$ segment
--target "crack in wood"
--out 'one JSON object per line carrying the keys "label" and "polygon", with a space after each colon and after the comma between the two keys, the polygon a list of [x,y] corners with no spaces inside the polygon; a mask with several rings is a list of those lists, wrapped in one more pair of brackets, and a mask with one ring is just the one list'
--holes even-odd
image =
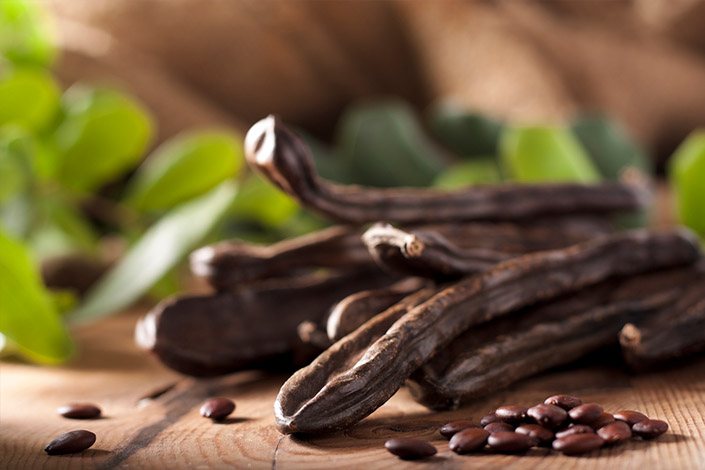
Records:
{"label": "crack in wood", "polygon": [[277,468],[277,463],[278,451],[282,440],[286,438],[286,436],[280,436],[275,447],[272,462],[272,470],[276,470]]}

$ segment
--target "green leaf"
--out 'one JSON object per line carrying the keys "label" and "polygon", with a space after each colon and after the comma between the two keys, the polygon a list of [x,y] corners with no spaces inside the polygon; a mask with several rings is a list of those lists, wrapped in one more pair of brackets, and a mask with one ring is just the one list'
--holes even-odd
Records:
{"label": "green leaf", "polygon": [[475,184],[484,184],[497,183],[501,181],[498,167],[495,158],[476,158],[459,163],[439,175],[434,182],[433,186],[446,189],[454,189]]}
{"label": "green leaf", "polygon": [[635,167],[649,174],[653,172],[651,163],[643,151],[616,122],[606,117],[598,115],[583,115],[572,124],[572,130],[588,153],[592,161],[605,179],[617,180],[624,169],[628,167]]}
{"label": "green leaf", "polygon": [[143,154],[149,141],[152,131],[151,119],[143,107],[131,98],[118,92],[109,90],[95,90],[75,86],[65,93],[62,105],[65,116],[55,132],[54,141],[60,159],[57,171],[59,180],[67,186],[77,190],[91,190],[118,177],[136,165]]}
{"label": "green leaf", "polygon": [[169,208],[207,192],[225,180],[236,175],[242,166],[243,162],[241,139],[222,132],[193,132],[170,139],[159,147],[138,169],[127,192],[126,201],[137,209],[147,211]]}
{"label": "green leaf", "polygon": [[58,110],[60,93],[58,86],[49,73],[43,70],[34,68],[14,68],[6,71],[0,79],[0,125],[11,123],[26,127],[31,130],[40,130],[47,126]]}
{"label": "green leaf", "polygon": [[42,259],[74,252],[95,253],[98,243],[98,237],[91,225],[77,209],[56,195],[40,198],[37,204],[39,212],[39,223],[30,236],[30,243],[36,257]]}
{"label": "green leaf", "polygon": [[257,174],[251,173],[242,185],[229,212],[235,219],[247,219],[254,220],[268,227],[279,227],[294,215],[298,210],[298,204],[286,194],[266,181]]}
{"label": "green leaf", "polygon": [[435,137],[449,148],[458,154],[467,157],[486,157],[499,154],[499,142],[503,127],[501,123],[480,114],[469,112],[455,105],[447,103],[442,103],[433,107],[429,115],[429,125]]}
{"label": "green leaf", "polygon": [[678,218],[681,223],[691,228],[701,236],[705,238],[705,129],[700,129],[691,133],[678,148],[670,160],[668,166],[669,178],[675,193],[676,205]]}
{"label": "green leaf", "polygon": [[444,168],[440,151],[428,140],[411,108],[401,101],[389,100],[354,106],[347,111],[341,120],[337,140],[343,167],[351,169],[354,173],[354,183],[381,187],[400,186],[426,186],[431,184],[434,179]]}
{"label": "green leaf", "polygon": [[0,204],[27,192],[32,182],[32,171],[31,148],[31,137],[24,128],[13,125],[7,125],[0,128]]}
{"label": "green leaf", "polygon": [[54,303],[43,285],[39,274],[27,248],[20,242],[11,238],[0,229],[0,332],[13,342],[23,354],[35,361],[46,363],[54,363],[65,359],[72,353],[72,342],[60,319]]}
{"label": "green leaf", "polygon": [[46,66],[50,65],[56,55],[52,40],[47,15],[42,11],[40,2],[26,0],[1,0],[0,5],[0,54],[12,62]]}
{"label": "green leaf", "polygon": [[151,227],[147,231],[128,252],[86,295],[84,303],[71,315],[72,319],[81,321],[98,319],[128,306],[135,301],[201,242],[226,212],[237,194],[236,183],[227,181],[208,193],[173,209],[165,215]]}
{"label": "green leaf", "polygon": [[503,173],[512,179],[522,182],[571,182],[589,183],[601,180],[599,173],[580,144],[569,130],[562,128],[543,126],[515,127],[506,129],[503,133],[501,139],[501,169]]}

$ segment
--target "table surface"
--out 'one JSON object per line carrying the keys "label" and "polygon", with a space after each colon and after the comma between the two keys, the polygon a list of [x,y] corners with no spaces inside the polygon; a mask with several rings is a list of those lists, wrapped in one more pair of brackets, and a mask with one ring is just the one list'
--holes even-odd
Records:
{"label": "table surface", "polygon": [[[524,382],[456,412],[432,413],[414,402],[404,388],[366,420],[345,432],[305,439],[280,435],[273,425],[273,400],[286,376],[247,372],[216,379],[198,380],[183,377],[168,370],[136,348],[132,340],[133,326],[139,312],[131,312],[77,331],[80,353],[75,361],[63,367],[52,368],[7,361],[0,364],[0,469],[98,469],[121,468],[158,469],[199,468],[329,469],[333,467],[377,469],[395,468],[560,469],[705,469],[705,359],[694,360],[657,373],[636,376],[627,374],[617,365],[603,364],[552,372]],[[477,419],[500,404],[515,403],[530,406],[555,393],[571,393],[603,404],[606,410],[636,409],[669,422],[671,430],[654,442],[633,440],[622,446],[602,449],[583,457],[566,457],[546,449],[534,449],[522,456],[479,454],[460,456],[449,451],[446,440],[436,430],[448,420],[468,417]],[[401,461],[384,450],[384,440],[399,436],[418,437],[432,442],[439,450],[437,456],[422,462]],[[48,456],[42,451],[45,444],[58,435],[77,428],[96,432],[97,440],[93,447],[81,453],[63,456]],[[205,398],[226,395],[238,404],[233,416],[221,424],[200,417],[198,410]],[[86,421],[70,420],[56,415],[55,407],[74,401],[91,402],[103,407],[103,419]]]}

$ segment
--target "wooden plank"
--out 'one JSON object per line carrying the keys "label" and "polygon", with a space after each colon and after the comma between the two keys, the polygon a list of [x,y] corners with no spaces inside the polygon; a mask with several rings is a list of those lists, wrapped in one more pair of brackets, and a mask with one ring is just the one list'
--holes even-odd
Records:
{"label": "wooden plank", "polygon": [[[610,364],[553,372],[527,381],[456,412],[434,413],[413,402],[405,389],[362,423],[344,432],[305,439],[280,435],[273,426],[272,403],[285,376],[250,372],[207,381],[183,378],[144,356],[133,344],[132,333],[137,311],[88,327],[78,333],[81,354],[76,362],[60,368],[44,368],[17,362],[3,362],[0,366],[0,469],[107,469],[111,468],[168,469],[180,468],[329,469],[334,467],[376,469],[460,468],[559,469],[618,468],[622,470],[705,469],[705,362],[701,359],[656,374],[633,376]],[[436,430],[451,418],[478,418],[502,403],[533,404],[554,393],[571,393],[603,404],[608,411],[632,408],[669,422],[671,431],[654,442],[635,440],[619,447],[607,448],[583,457],[565,457],[545,449],[535,449],[522,456],[479,454],[459,457],[448,450],[446,441]],[[384,440],[397,436],[417,436],[436,444],[440,453],[425,464],[400,461],[383,449]],[[42,449],[51,438],[73,429],[89,429],[98,435],[96,444],[84,453],[64,456],[47,456]],[[212,396],[228,396],[238,403],[232,418],[215,424],[197,414],[202,400]],[[93,421],[68,420],[54,414],[55,407],[73,401],[90,401],[103,407],[105,418]]]}

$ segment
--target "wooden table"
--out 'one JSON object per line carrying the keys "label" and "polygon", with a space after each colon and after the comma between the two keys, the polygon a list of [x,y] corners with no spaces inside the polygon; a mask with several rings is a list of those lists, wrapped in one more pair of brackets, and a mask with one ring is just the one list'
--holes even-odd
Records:
{"label": "wooden table", "polygon": [[[273,426],[272,403],[285,376],[272,376],[251,371],[223,378],[199,381],[174,374],[136,349],[131,338],[137,311],[85,328],[77,333],[80,353],[74,363],[56,369],[6,361],[0,364],[0,469],[135,469],[222,468],[311,469],[352,468],[373,469],[466,468],[489,469],[613,469],[628,470],[705,469],[705,359],[692,361],[671,370],[650,375],[630,376],[616,366],[604,365],[554,372],[533,379],[459,411],[436,414],[413,402],[405,390],[401,390],[387,404],[357,426],[344,432],[305,440],[279,434]],[[670,432],[653,442],[634,440],[622,446],[606,448],[582,457],[566,457],[545,449],[535,449],[522,456],[479,454],[460,456],[448,451],[447,441],[436,432],[440,425],[450,420],[468,416],[477,419],[500,404],[511,403],[530,405],[556,392],[580,395],[584,400],[601,402],[607,410],[634,409],[670,422]],[[411,435],[432,441],[440,450],[434,458],[421,462],[402,462],[382,448],[386,438]],[[89,429],[98,435],[95,445],[84,453],[62,456],[47,456],[42,449],[53,437],[74,429]],[[220,424],[200,417],[198,410],[204,398],[225,395],[238,403],[233,417]],[[101,405],[105,417],[91,421],[68,420],[55,414],[55,407],[74,401],[87,401]]]}

